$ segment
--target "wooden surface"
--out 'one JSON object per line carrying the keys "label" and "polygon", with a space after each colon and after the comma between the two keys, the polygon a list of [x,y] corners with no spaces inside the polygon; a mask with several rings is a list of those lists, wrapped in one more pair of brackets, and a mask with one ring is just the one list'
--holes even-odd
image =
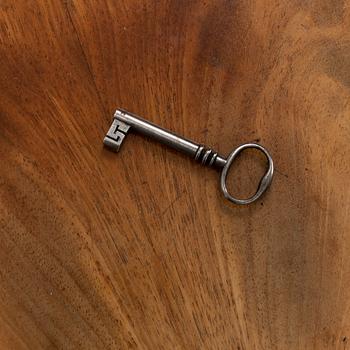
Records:
{"label": "wooden surface", "polygon": [[[277,349],[349,349],[350,335],[350,121],[350,1],[334,0],[139,1],[133,0],[46,1],[0,0],[0,7],[0,327],[0,349]],[[231,205],[223,199],[218,187],[218,175],[214,170],[202,168],[189,159],[144,138],[130,134],[118,155],[102,148],[102,141],[116,107],[124,107],[166,127],[214,147],[225,155],[239,143],[257,140],[270,149],[276,164],[276,175],[269,193],[256,204],[244,207]],[[239,195],[253,190],[262,164],[254,153],[243,155],[232,180]]]}

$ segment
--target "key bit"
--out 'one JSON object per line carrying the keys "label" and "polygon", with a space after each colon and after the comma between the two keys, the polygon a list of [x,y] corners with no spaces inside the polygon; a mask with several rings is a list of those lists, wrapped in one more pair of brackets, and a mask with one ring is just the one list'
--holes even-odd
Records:
{"label": "key bit", "polygon": [[112,124],[105,137],[103,142],[107,146],[113,150],[113,151],[118,152],[123,141],[126,135],[130,128],[131,127],[127,124],[117,119],[117,115],[119,111],[118,110],[115,114]]}

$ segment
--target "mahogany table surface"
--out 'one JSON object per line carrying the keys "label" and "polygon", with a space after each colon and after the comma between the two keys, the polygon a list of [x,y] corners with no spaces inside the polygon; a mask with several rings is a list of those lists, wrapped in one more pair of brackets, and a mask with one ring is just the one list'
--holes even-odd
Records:
{"label": "mahogany table surface", "polygon": [[[18,1],[1,0],[0,8],[0,349],[165,349],[256,350],[285,349],[347,349],[350,337],[350,0],[344,0],[222,0],[204,1],[159,0]],[[118,155],[103,147],[102,141],[117,107],[122,107],[189,138],[211,146],[225,156],[240,143],[258,141],[269,149],[275,162],[275,175],[271,188],[260,200],[250,206],[236,206],[225,200],[219,190],[219,173],[144,137],[129,134]],[[235,195],[246,196],[253,192],[266,163],[256,152],[246,152],[237,161],[229,182]]]}

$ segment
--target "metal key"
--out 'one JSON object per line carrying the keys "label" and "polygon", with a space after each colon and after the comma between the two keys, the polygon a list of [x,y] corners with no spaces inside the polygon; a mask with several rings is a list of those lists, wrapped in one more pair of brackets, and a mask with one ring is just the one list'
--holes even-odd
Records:
{"label": "metal key", "polygon": [[[103,141],[106,146],[110,147],[113,151],[118,152],[123,141],[129,130],[133,130],[141,134],[145,135],[186,154],[205,165],[216,167],[222,169],[220,181],[221,190],[227,199],[236,204],[248,204],[257,200],[267,189],[271,183],[273,176],[274,168],[273,161],[268,151],[262,146],[256,143],[246,143],[239,146],[231,152],[226,159],[211,149],[187,139],[156,125],[122,109],[119,109],[115,112],[112,124]],[[266,156],[268,163],[267,171],[260,181],[257,191],[253,196],[247,199],[238,199],[231,195],[227,190],[226,181],[229,169],[235,159],[243,150],[249,148],[254,148],[259,150]]]}

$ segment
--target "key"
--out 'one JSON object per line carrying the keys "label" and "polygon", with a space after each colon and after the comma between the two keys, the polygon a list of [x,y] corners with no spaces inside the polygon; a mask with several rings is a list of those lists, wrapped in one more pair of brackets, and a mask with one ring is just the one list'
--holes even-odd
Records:
{"label": "key", "polygon": [[[274,167],[272,158],[266,148],[256,143],[246,143],[239,146],[232,151],[226,158],[209,148],[178,135],[170,131],[156,125],[136,115],[121,109],[119,109],[115,112],[112,124],[104,139],[104,145],[112,149],[113,151],[118,152],[126,136],[130,130],[134,131],[154,139],[187,155],[204,165],[211,166],[222,169],[220,179],[220,184],[221,190],[225,198],[238,205],[249,204],[260,198],[270,185],[273,177]],[[262,152],[265,156],[268,162],[267,171],[261,179],[256,192],[253,196],[247,199],[242,199],[236,198],[229,193],[226,183],[229,170],[235,159],[242,151],[249,148],[254,148]]]}

